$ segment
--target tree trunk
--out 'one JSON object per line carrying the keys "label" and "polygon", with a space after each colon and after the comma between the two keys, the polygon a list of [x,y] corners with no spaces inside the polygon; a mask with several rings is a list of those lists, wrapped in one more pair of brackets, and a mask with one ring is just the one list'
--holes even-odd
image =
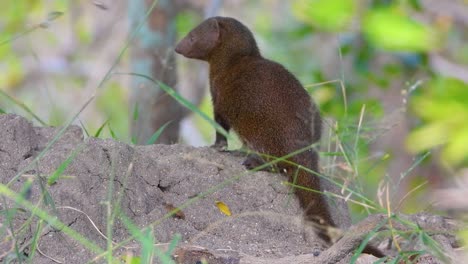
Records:
{"label": "tree trunk", "polygon": [[[136,35],[132,44],[131,59],[131,72],[139,73],[160,81],[174,88],[177,79],[176,75],[175,60],[173,49],[176,39],[176,30],[174,20],[177,13],[177,8],[174,1],[166,0],[160,0]],[[153,134],[166,123],[170,122],[156,142],[166,144],[171,144],[178,141],[179,133],[179,123],[183,115],[182,106],[153,83],[143,78],[134,76],[132,79],[130,93],[131,137],[136,144],[146,144]],[[130,0],[128,3],[131,34],[145,17],[146,13],[153,3],[153,0]]]}

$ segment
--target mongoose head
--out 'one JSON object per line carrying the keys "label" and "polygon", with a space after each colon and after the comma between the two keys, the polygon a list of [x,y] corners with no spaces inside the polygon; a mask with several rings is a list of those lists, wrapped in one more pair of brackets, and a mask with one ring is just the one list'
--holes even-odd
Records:
{"label": "mongoose head", "polygon": [[198,59],[202,60],[206,60],[211,52],[217,45],[220,39],[220,32],[219,25],[215,18],[210,18],[204,21],[185,36],[177,45],[175,49],[176,52],[188,58]]}
{"label": "mongoose head", "polygon": [[205,20],[185,36],[177,45],[175,49],[176,52],[188,58],[210,61],[210,58],[214,56],[228,56],[228,57],[240,55],[259,55],[259,51],[254,38],[249,29],[240,22],[235,19],[227,17],[213,17]]}

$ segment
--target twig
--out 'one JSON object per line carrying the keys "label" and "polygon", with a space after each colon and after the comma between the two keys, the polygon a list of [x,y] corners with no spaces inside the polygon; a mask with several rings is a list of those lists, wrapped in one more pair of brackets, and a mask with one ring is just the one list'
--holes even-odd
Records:
{"label": "twig", "polygon": [[62,264],[65,262],[60,261],[49,256],[44,253],[40,250],[39,246],[38,245],[37,250],[39,253],[40,254],[45,257],[53,261],[53,262]]}
{"label": "twig", "polygon": [[386,191],[386,200],[387,213],[388,221],[390,228],[391,233],[395,246],[400,253],[401,249],[401,248],[396,238],[395,231],[393,224],[391,220],[391,211],[389,195],[389,186],[387,182]]}
{"label": "twig", "polygon": [[399,202],[396,208],[394,209],[397,211],[399,211],[403,203],[406,199],[407,198],[413,193],[429,182],[427,181],[426,181],[421,184],[417,186],[404,195],[404,196]]}
{"label": "twig", "polygon": [[[96,230],[104,239],[108,240],[108,239],[99,229],[94,222],[89,216],[89,215],[82,211],[76,208],[75,208],[68,206],[60,206],[56,208],[59,209],[69,209],[80,213],[86,216],[89,221],[90,221],[92,225]],[[117,243],[113,241],[111,242],[115,245],[117,245]]]}

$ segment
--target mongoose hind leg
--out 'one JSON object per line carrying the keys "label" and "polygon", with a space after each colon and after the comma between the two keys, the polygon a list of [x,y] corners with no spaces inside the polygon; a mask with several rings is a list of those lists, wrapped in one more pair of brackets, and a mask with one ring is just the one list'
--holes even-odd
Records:
{"label": "mongoose hind leg", "polygon": [[[252,170],[257,168],[265,164],[266,162],[264,158],[263,158],[258,154],[254,153],[250,153],[247,157],[243,162],[242,165],[244,165],[248,170]],[[273,172],[277,172],[277,169],[275,165],[271,165],[267,166],[265,166],[262,168],[257,170],[262,171]]]}

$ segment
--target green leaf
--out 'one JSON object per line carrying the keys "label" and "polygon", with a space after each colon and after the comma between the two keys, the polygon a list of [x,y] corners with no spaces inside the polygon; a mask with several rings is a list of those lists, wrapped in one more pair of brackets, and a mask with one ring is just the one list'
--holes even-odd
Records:
{"label": "green leaf", "polygon": [[459,236],[462,240],[465,245],[467,244],[468,240],[468,228],[464,228],[458,231]]}
{"label": "green leaf", "polygon": [[7,91],[12,89],[12,87],[19,86],[25,77],[25,72],[24,68],[23,63],[17,56],[15,51],[11,50],[9,47],[5,46],[0,53],[2,53],[6,50],[10,50],[6,56],[1,59],[3,64],[7,66],[2,69],[2,73],[0,76],[0,87],[5,88]]}
{"label": "green leaf", "polygon": [[418,11],[421,11],[422,9],[422,8],[421,4],[419,0],[409,0],[409,5],[410,3],[411,7]]}
{"label": "green leaf", "polygon": [[392,51],[398,51],[419,52],[428,51],[436,49],[438,45],[436,36],[436,32],[429,27],[410,18],[409,16],[398,9],[393,7],[394,8],[377,8],[368,12],[362,21],[363,34],[370,43],[385,50]]}
{"label": "green leaf", "polygon": [[120,258],[125,262],[123,263],[130,264],[141,264],[141,258],[137,256],[125,255]]}
{"label": "green leaf", "polygon": [[435,147],[442,147],[441,158],[447,165],[460,166],[468,162],[468,130],[468,124],[467,120],[468,112],[468,84],[454,78],[436,77],[428,82],[420,92],[411,97],[410,104],[412,112],[422,120],[421,126],[413,130],[407,138],[406,143],[407,147],[411,152],[415,153]]}
{"label": "green leaf", "polygon": [[468,124],[460,129],[453,132],[451,139],[442,153],[442,157],[447,163],[452,164],[460,164],[468,162],[468,152],[467,148],[468,144]]}
{"label": "green leaf", "polygon": [[294,0],[292,6],[293,14],[301,21],[309,25],[317,27],[322,30],[336,32],[345,29],[350,23],[356,8],[356,1],[352,0]]}
{"label": "green leaf", "polygon": [[407,139],[407,144],[408,148],[411,152],[415,153],[435,147],[444,144],[448,139],[445,124],[441,123],[431,123],[413,131],[409,135]]}
{"label": "green leaf", "polygon": [[181,38],[188,34],[195,26],[201,22],[202,18],[200,15],[193,11],[187,10],[189,11],[183,11],[178,13],[175,20],[176,27],[179,37]]}

